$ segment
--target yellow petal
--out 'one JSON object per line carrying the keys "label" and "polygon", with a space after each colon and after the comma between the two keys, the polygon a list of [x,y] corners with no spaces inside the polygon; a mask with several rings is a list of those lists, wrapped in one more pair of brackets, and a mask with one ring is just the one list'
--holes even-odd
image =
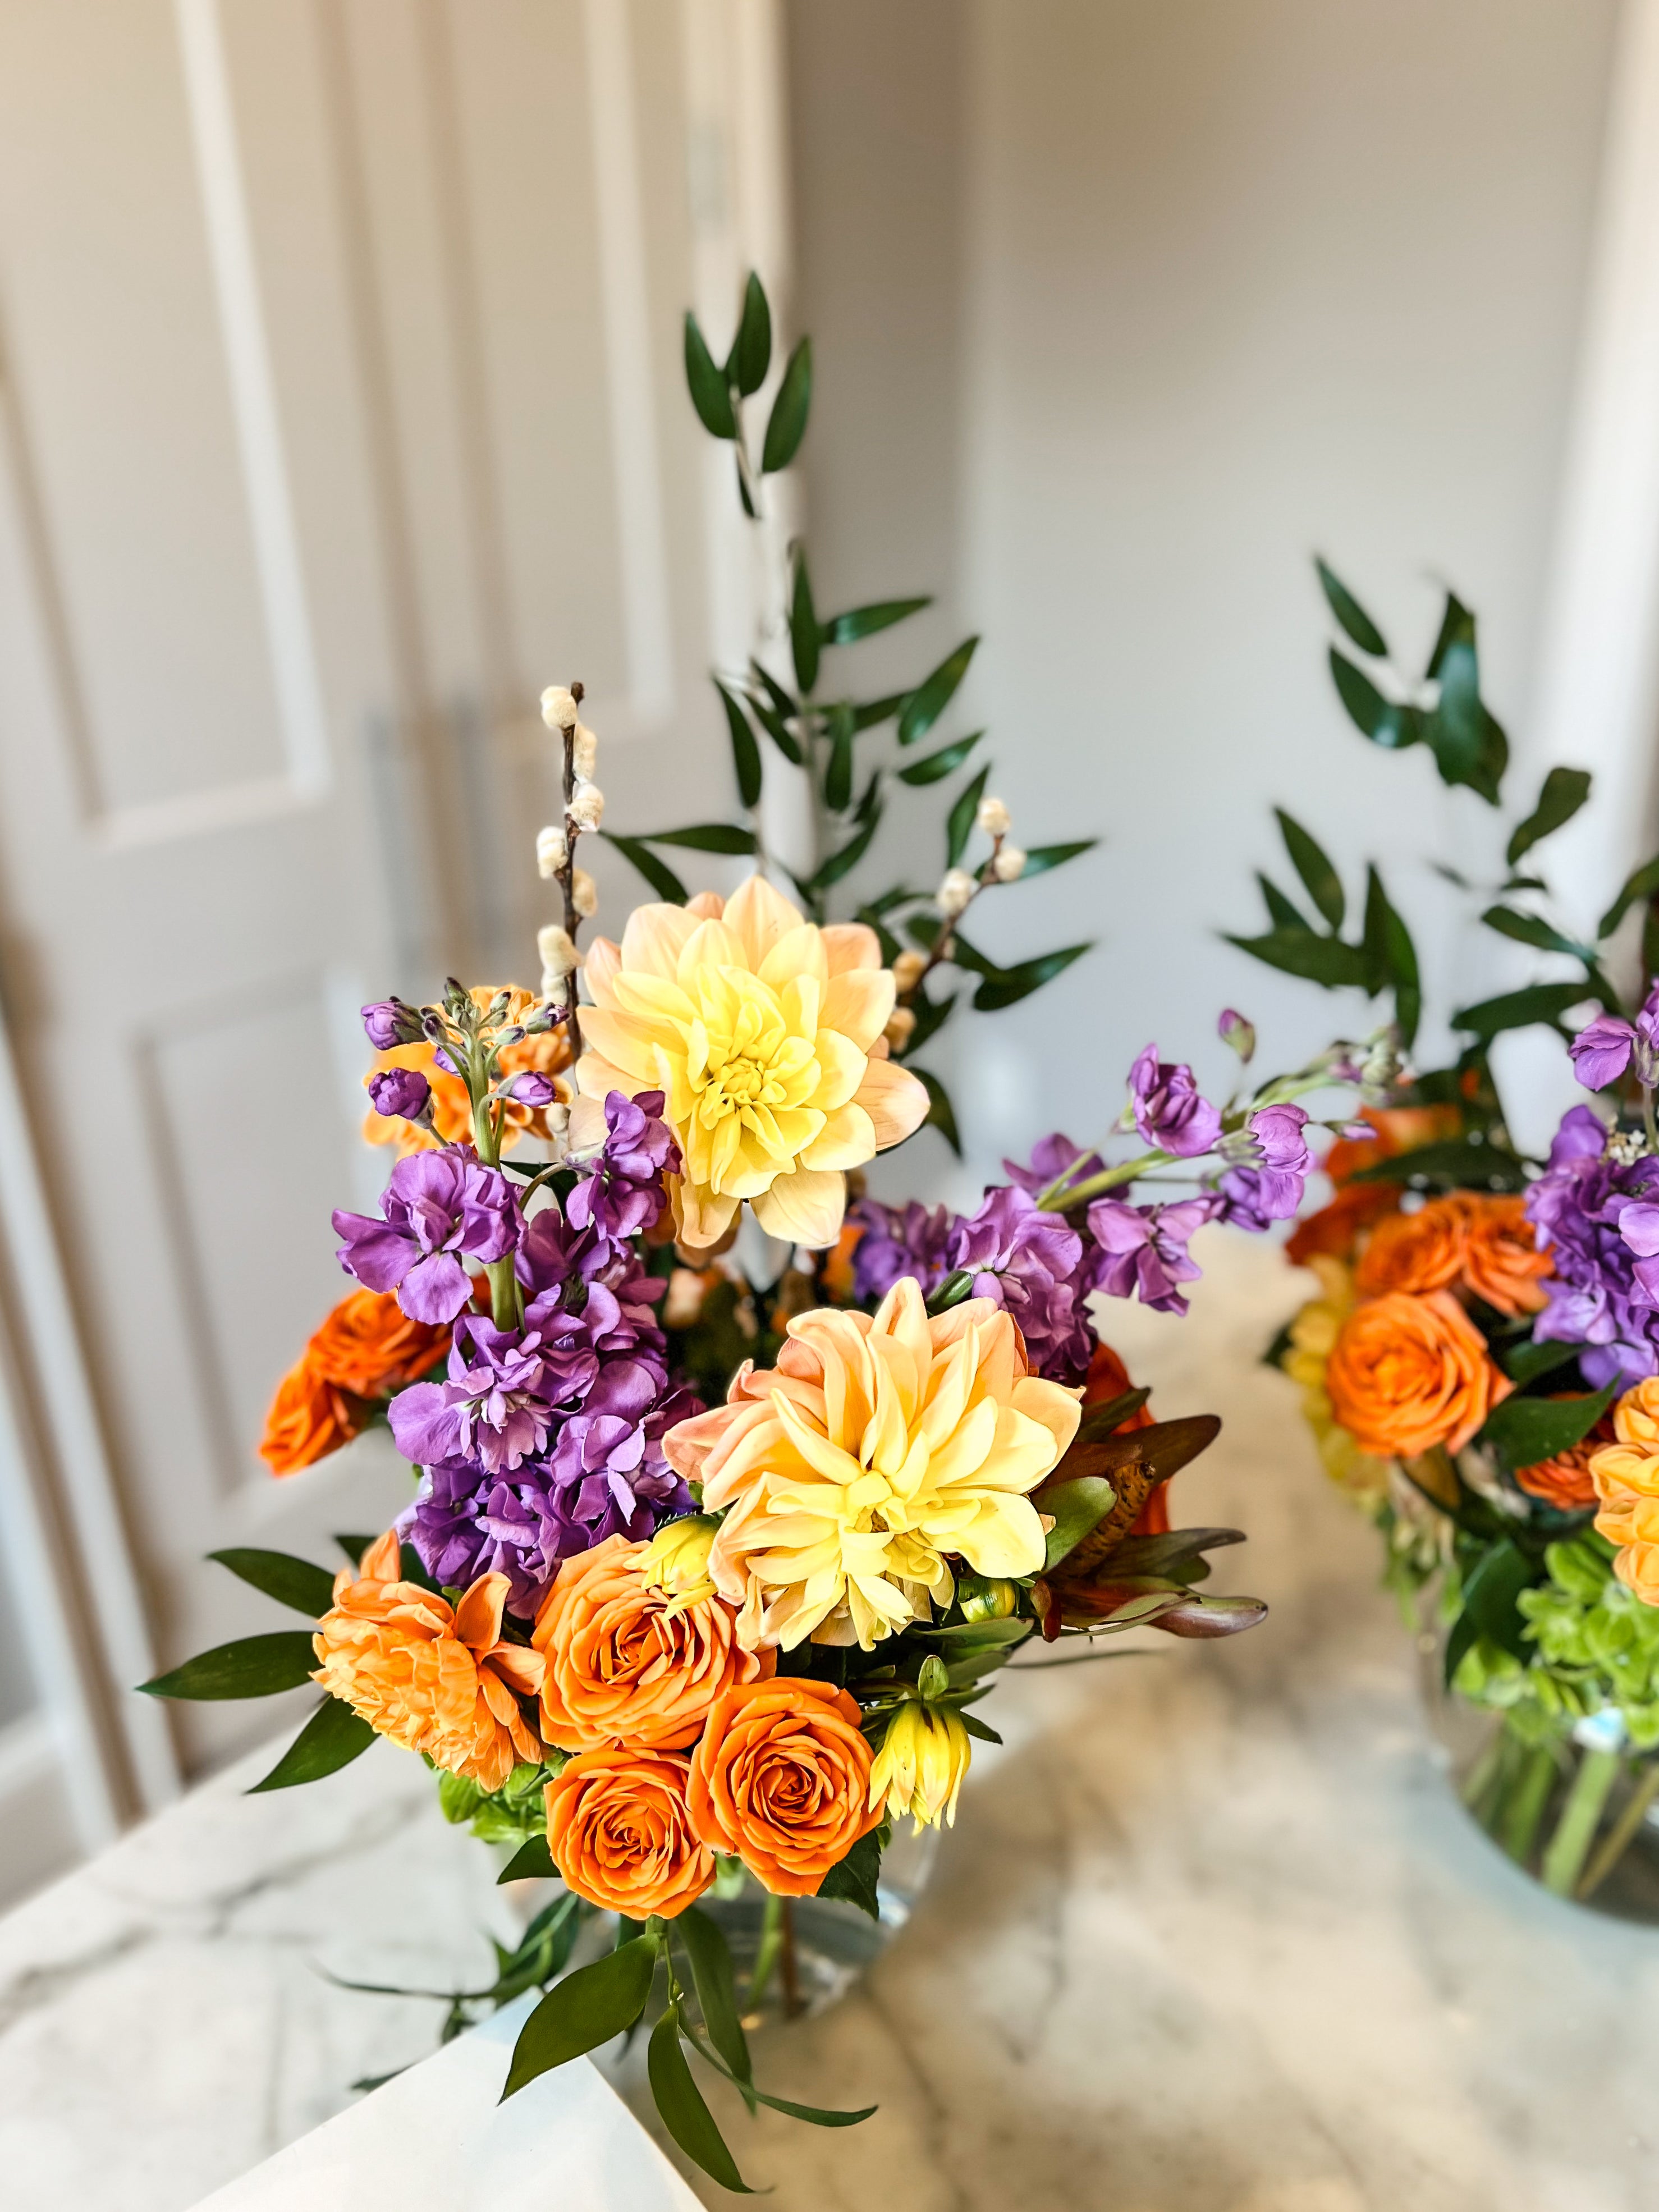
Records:
{"label": "yellow petal", "polygon": [[806,1168],[843,1171],[863,1164],[875,1156],[876,1148],[873,1124],[863,1109],[850,1100],[827,1115],[820,1134],[799,1152],[800,1164]]}
{"label": "yellow petal", "polygon": [[757,873],[746,880],[726,903],[725,921],[742,941],[750,969],[757,974],[771,950],[787,933],[802,926],[802,914]]}
{"label": "yellow petal", "polygon": [[651,1025],[629,1015],[592,1006],[584,1010],[581,1019],[585,1043],[590,1043],[598,1054],[626,1074],[629,1080],[620,1086],[629,1091],[654,1085],[657,1077],[657,1064],[653,1050]]}
{"label": "yellow petal", "polygon": [[610,994],[611,985],[621,964],[621,950],[614,941],[605,938],[598,938],[586,948],[582,971],[593,1002],[601,1006],[610,1006],[614,1003]]}
{"label": "yellow petal", "polygon": [[855,923],[829,924],[820,931],[830,974],[832,977],[851,970],[882,968],[880,944],[874,932],[866,925]]}
{"label": "yellow petal", "polygon": [[904,1140],[922,1124],[930,1103],[926,1088],[915,1075],[889,1060],[872,1057],[866,1061],[864,1077],[854,1096],[857,1103],[869,1114],[874,1127],[878,1150],[882,1152]]}
{"label": "yellow petal", "polygon": [[757,1221],[768,1234],[787,1242],[819,1249],[833,1243],[839,1233],[845,1212],[846,1182],[842,1174],[804,1169],[778,1177],[765,1193],[750,1201]]}
{"label": "yellow petal", "polygon": [[621,964],[627,969],[645,969],[670,980],[676,976],[681,949],[699,926],[698,920],[682,907],[666,902],[649,902],[636,908],[629,918],[620,951]]}
{"label": "yellow petal", "polygon": [[805,922],[783,933],[756,968],[759,979],[781,994],[791,980],[809,975],[818,984],[821,996],[831,979],[820,929]]}
{"label": "yellow petal", "polygon": [[822,1111],[829,1112],[854,1098],[869,1111],[867,1104],[860,1096],[868,1064],[860,1048],[833,1029],[819,1028],[814,1036],[813,1048],[820,1075],[811,1102]]}
{"label": "yellow petal", "polygon": [[705,1250],[719,1243],[731,1226],[740,1202],[737,1198],[721,1194],[678,1177],[675,1181],[676,1215],[678,1242],[689,1250]]}
{"label": "yellow petal", "polygon": [[818,1018],[822,1025],[838,1031],[866,1054],[884,1030],[893,1012],[896,989],[890,972],[880,969],[855,969],[831,976]]}

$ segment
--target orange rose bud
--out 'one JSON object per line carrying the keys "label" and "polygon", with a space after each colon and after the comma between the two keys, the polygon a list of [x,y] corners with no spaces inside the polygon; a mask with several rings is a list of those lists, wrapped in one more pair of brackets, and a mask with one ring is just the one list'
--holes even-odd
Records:
{"label": "orange rose bud", "polygon": [[339,1387],[363,1398],[378,1398],[423,1376],[448,1349],[452,1334],[450,1327],[427,1325],[405,1316],[394,1295],[359,1288],[337,1304],[307,1344],[307,1356],[318,1370]]}
{"label": "orange rose bud", "polygon": [[398,1578],[399,1547],[395,1531],[389,1531],[364,1553],[357,1577],[343,1570],[334,1583],[334,1607],[322,1620],[313,1642],[319,1664],[313,1677],[390,1739],[425,1754],[439,1767],[470,1778],[491,1792],[501,1787],[517,1763],[540,1763],[544,1747],[524,1718],[518,1699],[538,1692],[544,1663],[538,1653],[500,1638],[508,1577],[499,1573],[479,1576],[453,1607],[441,1596]]}
{"label": "orange rose bud", "polygon": [[713,1593],[686,1605],[669,1589],[647,1584],[642,1571],[652,1546],[615,1536],[564,1562],[542,1602],[532,1642],[547,1661],[541,1696],[541,1730],[548,1743],[580,1753],[623,1743],[636,1750],[686,1747],[696,1740],[718,1694],[732,1685],[769,1677],[776,1662],[774,1652],[744,1653],[736,1643],[736,1608]]}
{"label": "orange rose bud", "polygon": [[1465,1195],[1466,1231],[1462,1279],[1465,1287],[1498,1311],[1510,1317],[1540,1311],[1547,1302],[1540,1280],[1554,1272],[1553,1255],[1537,1249],[1534,1230],[1524,1213],[1525,1200],[1520,1195],[1470,1194]]}
{"label": "orange rose bud", "polygon": [[548,1848],[568,1888],[596,1906],[637,1919],[677,1917],[704,1893],[715,1878],[714,1860],[693,1829],[687,1807],[688,1761],[682,1756],[611,1747],[573,1757],[544,1790]]}
{"label": "orange rose bud", "polygon": [[1324,1381],[1335,1419],[1365,1453],[1412,1459],[1440,1444],[1456,1451],[1483,1425],[1489,1412],[1516,1387],[1492,1363],[1483,1339],[1456,1300],[1443,1290],[1423,1296],[1392,1292],[1360,1305],[1342,1322],[1329,1358]]}
{"label": "orange rose bud", "polygon": [[1355,1287],[1366,1297],[1396,1291],[1420,1295],[1445,1289],[1458,1280],[1464,1264],[1468,1214],[1461,1199],[1451,1197],[1431,1200],[1413,1214],[1395,1213],[1377,1222],[1358,1266]]}
{"label": "orange rose bud", "polygon": [[869,1804],[872,1753],[859,1727],[859,1707],[847,1692],[813,1679],[792,1677],[730,1687],[717,1698],[691,1763],[687,1802],[695,1831],[713,1850],[738,1856],[774,1895],[804,1896],[815,1893],[824,1876],[883,1816]]}
{"label": "orange rose bud", "polygon": [[267,1414],[265,1429],[258,1449],[276,1475],[283,1476],[308,1466],[340,1448],[361,1431],[362,1418],[347,1394],[322,1373],[307,1352],[282,1380]]}

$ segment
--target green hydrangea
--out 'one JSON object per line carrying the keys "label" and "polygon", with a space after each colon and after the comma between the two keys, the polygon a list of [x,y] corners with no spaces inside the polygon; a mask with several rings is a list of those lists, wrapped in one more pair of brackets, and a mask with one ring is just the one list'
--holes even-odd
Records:
{"label": "green hydrangea", "polygon": [[1552,1733],[1598,1711],[1617,1708],[1633,1747],[1644,1752],[1659,1745],[1659,1609],[1645,1605],[1615,1578],[1607,1551],[1592,1537],[1551,1545],[1545,1554],[1548,1581],[1522,1592],[1517,1601],[1537,1655],[1527,1662],[1483,1638],[1464,1656],[1454,1687],[1469,1700],[1508,1712],[1522,1732]]}

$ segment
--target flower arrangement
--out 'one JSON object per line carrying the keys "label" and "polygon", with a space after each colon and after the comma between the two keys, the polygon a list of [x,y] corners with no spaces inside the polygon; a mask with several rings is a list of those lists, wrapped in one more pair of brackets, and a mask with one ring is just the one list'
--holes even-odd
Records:
{"label": "flower arrangement", "polygon": [[[1557,1893],[1652,1915],[1626,1861],[1659,1785],[1659,1141],[1653,1099],[1659,1073],[1659,859],[1635,869],[1585,943],[1555,916],[1537,848],[1588,801],[1588,772],[1553,767],[1529,812],[1502,827],[1501,866],[1488,889],[1446,867],[1438,872],[1481,900],[1483,925],[1571,969],[1452,1013],[1464,1048],[1445,1068],[1379,1067],[1363,1129],[1334,1144],[1322,1163],[1334,1194],[1291,1234],[1286,1250],[1320,1285],[1268,1354],[1297,1384],[1326,1470],[1375,1518],[1387,1544],[1388,1577],[1413,1622],[1426,1602],[1440,1632],[1443,1688],[1502,1723],[1479,1734],[1462,1779],[1466,1802],[1512,1856]],[[1425,678],[1413,684],[1394,669],[1377,626],[1322,562],[1319,574],[1335,623],[1369,667],[1334,645],[1330,665],[1344,708],[1364,736],[1393,750],[1421,745],[1444,781],[1500,809],[1508,744],[1480,696],[1474,617],[1451,594]],[[1421,1006],[1411,936],[1371,868],[1360,941],[1344,940],[1345,897],[1339,872],[1309,832],[1280,813],[1285,847],[1322,929],[1266,879],[1270,933],[1231,940],[1260,959],[1325,987],[1393,992],[1397,1048],[1411,1051]],[[1543,1160],[1525,1158],[1510,1137],[1492,1064],[1495,1039],[1534,1024],[1554,1030],[1596,1103],[1570,1109]],[[1628,1001],[1612,976],[1636,976]]]}
{"label": "flower arrangement", "polygon": [[[748,827],[611,837],[663,895],[582,946],[598,895],[576,853],[605,812],[579,684],[545,693],[564,805],[537,847],[562,909],[541,933],[541,988],[448,987],[423,1006],[392,997],[365,1008],[371,1139],[395,1152],[378,1212],[334,1214],[340,1262],[354,1283],[278,1388],[263,1449],[274,1474],[290,1475],[380,1423],[413,1471],[411,1498],[390,1529],[342,1541],[342,1569],[246,1548],[214,1556],[310,1624],[205,1652],[145,1687],[167,1698],[256,1697],[314,1681],[325,1694],[258,1790],[321,1780],[384,1737],[425,1759],[446,1815],[509,1853],[501,1880],[557,1881],[486,1990],[454,1994],[445,2033],[534,1988],[505,2092],[651,2018],[648,2077],[665,2124],[689,2156],[729,2188],[744,2185],[690,2070],[688,2051],[757,2101],[827,2125],[866,2117],[782,2104],[756,2086],[743,2027],[777,1961],[787,1979],[796,1900],[878,1916],[882,1861],[896,1823],[951,1824],[995,1673],[1029,1650],[1146,1626],[1202,1638],[1251,1626],[1266,1608],[1200,1588],[1229,1530],[1170,1528],[1167,1484],[1217,1433],[1212,1417],[1158,1421],[1094,1326],[1097,1293],[1184,1311],[1193,1229],[1218,1217],[1257,1228],[1294,1213],[1310,1163],[1297,1094],[1322,1068],[1218,1106],[1150,1046],[1132,1069],[1121,1126],[1142,1147],[1121,1163],[1053,1135],[968,1216],[878,1204],[859,1170],[929,1122],[953,1137],[948,1099],[908,1058],[952,1009],[928,991],[948,963],[975,975],[980,1007],[1014,1004],[1085,947],[1001,968],[965,945],[958,925],[969,902],[1030,871],[981,770],[951,802],[938,891],[859,898],[845,845],[786,896],[769,860],[730,894],[687,893],[655,848],[760,854],[757,726],[813,785],[829,820],[846,808],[852,737],[888,717],[902,750],[943,713],[972,644],[899,697],[857,708],[812,702],[817,653],[895,622],[914,602],[818,621],[797,551],[789,620],[797,692],[760,664],[720,684]],[[810,352],[791,357],[755,467],[741,426],[770,351],[765,297],[754,282],[723,369],[688,324],[690,386],[705,423],[735,443],[744,509],[799,444],[810,395]],[[765,1899],[760,1948],[742,1994],[716,1908],[755,1887]],[[978,739],[948,744],[910,783],[939,782]],[[865,846],[881,799],[880,769],[852,811]],[[1190,1194],[1136,1201],[1137,1182],[1176,1172]]]}

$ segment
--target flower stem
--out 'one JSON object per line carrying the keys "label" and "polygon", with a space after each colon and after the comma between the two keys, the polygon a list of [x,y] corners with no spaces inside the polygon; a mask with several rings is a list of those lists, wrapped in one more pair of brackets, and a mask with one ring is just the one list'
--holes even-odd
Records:
{"label": "flower stem", "polygon": [[758,2010],[782,1946],[784,1899],[768,1893],[763,1911],[760,1936],[748,1990],[748,2008],[751,2012]]}
{"label": "flower stem", "polygon": [[1547,1745],[1531,1746],[1502,1809],[1497,1840],[1517,1864],[1524,1865],[1529,1858],[1556,1772],[1555,1761]]}
{"label": "flower stem", "polygon": [[1037,1202],[1040,1210],[1064,1212],[1141,1176],[1148,1169],[1172,1164],[1177,1156],[1161,1150],[1154,1150],[1109,1169],[1078,1184],[1067,1185],[1062,1177],[1042,1194]]}
{"label": "flower stem", "polygon": [[1583,1753],[1577,1771],[1542,1860],[1541,1878],[1546,1887],[1559,1896],[1572,1895],[1621,1760],[1617,1752],[1594,1749]]}
{"label": "flower stem", "polygon": [[1659,1759],[1650,1759],[1639,1784],[1634,1788],[1617,1821],[1607,1834],[1574,1893],[1579,1901],[1587,1901],[1612,1872],[1635,1837],[1659,1792]]}
{"label": "flower stem", "polygon": [[1656,1126],[1656,1119],[1653,1088],[1644,1084],[1641,1087],[1641,1103],[1644,1125],[1650,1153],[1659,1153],[1659,1126]]}
{"label": "flower stem", "polygon": [[793,2020],[803,2008],[799,1986],[799,1965],[793,1899],[781,1899],[781,1956],[786,2020]]}

